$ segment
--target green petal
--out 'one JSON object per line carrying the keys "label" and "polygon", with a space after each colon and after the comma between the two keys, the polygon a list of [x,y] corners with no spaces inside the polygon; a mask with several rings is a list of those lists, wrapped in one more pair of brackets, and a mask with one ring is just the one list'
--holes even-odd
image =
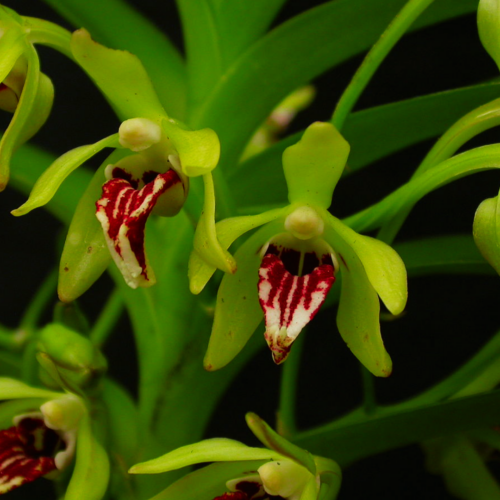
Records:
{"label": "green petal", "polygon": [[317,471],[320,476],[321,483],[320,500],[335,500],[340,490],[342,479],[342,473],[339,465],[335,462],[333,460],[315,456],[314,458],[316,463]]}
{"label": "green petal", "polygon": [[214,498],[221,495],[227,491],[226,482],[232,479],[242,477],[249,473],[254,473],[263,463],[263,461],[239,461],[228,463],[215,463],[202,468],[185,476],[151,499],[152,500],[205,500]]}
{"label": "green petal", "polygon": [[301,500],[317,500],[318,496],[318,487],[316,483],[316,479],[313,475],[308,481],[305,486],[301,494],[300,499]]}
{"label": "green petal", "polygon": [[315,122],[306,129],[300,141],[296,144],[287,148],[283,154],[283,167],[288,187],[288,196],[290,203],[303,203],[317,206],[327,209],[330,205],[334,189],[343,171],[350,150],[350,146],[332,124],[323,122]]}
{"label": "green petal", "polygon": [[[392,370],[392,363],[386,351],[381,337],[379,320],[380,306],[378,296],[369,279],[361,261],[349,244],[328,223],[325,229],[325,239],[339,255],[342,277],[342,285],[341,294],[337,317],[337,326],[342,337],[353,353],[370,372],[377,376],[385,377],[389,376]],[[333,220],[333,216],[328,216]]]}
{"label": "green petal", "polygon": [[[229,218],[219,222],[215,225],[216,235],[221,247],[226,250],[230,247],[235,240],[245,233],[262,225],[272,221],[284,214],[284,209],[275,209],[258,215]],[[188,272],[188,276],[190,280],[190,289],[192,293],[197,294],[201,292],[216,270],[216,266],[207,263],[195,249],[191,254],[189,262]]]}
{"label": "green petal", "polygon": [[365,236],[357,233],[334,217],[330,216],[329,221],[333,228],[346,242],[358,256],[362,263],[371,284],[390,312],[395,315],[399,314],[404,310],[407,300],[407,277],[405,265],[400,257],[394,249],[380,240]]}
{"label": "green petal", "polygon": [[95,436],[92,431],[90,419],[88,415],[84,415],[80,423],[77,436],[76,461],[74,470],[64,498],[66,500],[100,500],[104,497],[108,484],[110,468],[109,459],[106,452]]}
{"label": "green petal", "polygon": [[267,447],[275,451],[281,455],[287,457],[308,469],[311,474],[316,475],[316,466],[313,456],[307,451],[293,444],[275,432],[267,423],[254,413],[246,413],[246,420],[247,424],[256,437]]}
{"label": "green petal", "polygon": [[94,144],[90,145],[81,146],[70,151],[64,154],[55,161],[40,177],[35,184],[26,203],[17,209],[10,212],[16,216],[25,215],[34,209],[42,206],[49,202],[57,191],[62,183],[72,172],[86,161],[106,147],[110,147],[115,148],[120,147],[119,140],[119,134],[114,134]]}
{"label": "green petal", "polygon": [[205,440],[189,445],[184,446],[155,459],[135,465],[128,471],[133,474],[152,474],[165,472],[200,463],[209,462],[250,460],[262,460],[283,459],[282,455],[271,450],[260,448],[249,447],[238,441],[224,438],[215,438]]}
{"label": "green petal", "polygon": [[484,200],[477,209],[474,219],[473,228],[473,234],[475,242],[482,255],[495,270],[500,274],[500,203],[499,196],[495,196],[497,197]]}
{"label": "green petal", "polygon": [[263,318],[263,313],[258,300],[258,270],[261,262],[260,249],[270,238],[284,230],[283,220],[269,223],[254,234],[239,248],[235,255],[239,270],[234,274],[225,274],[218,291],[214,322],[208,347],[204,362],[205,368],[210,371],[220,369],[231,361],[243,348]]}
{"label": "green petal", "polygon": [[86,291],[101,275],[112,260],[101,225],[95,216],[96,208],[95,204],[102,194],[102,186],[105,181],[104,170],[109,163],[113,164],[131,152],[124,150],[116,150],[107,158],[96,172],[79,202],[69,228],[61,258],[59,272],[58,294],[61,301],[70,302],[76,299]]}
{"label": "green petal", "polygon": [[84,69],[103,93],[122,120],[138,117],[148,118],[157,122],[167,114],[164,110],[157,96],[149,77],[140,60],[134,55],[126,51],[110,49],[93,41],[85,29],[74,31],[71,42],[71,48],[74,56],[79,65]]}
{"label": "green petal", "polygon": [[163,130],[171,141],[179,156],[183,173],[190,177],[194,177],[206,174],[210,172],[217,166],[220,155],[220,144],[218,136],[212,129],[193,130],[187,130],[181,123],[171,119],[164,119],[162,123]]}
{"label": "green petal", "polygon": [[3,82],[10,72],[18,59],[25,50],[27,46],[24,41],[25,34],[20,30],[11,25],[7,29],[4,26],[3,18],[0,22],[0,26],[5,30],[0,38],[0,82]]}
{"label": "green petal", "polygon": [[478,10],[477,20],[480,39],[484,47],[489,54],[500,68],[500,33],[498,28],[500,21],[500,0],[480,0]]}
{"label": "green petal", "polygon": [[64,395],[62,393],[31,387],[20,381],[10,378],[0,377],[0,400],[28,398],[39,398],[50,399],[59,398]]}
{"label": "green petal", "polygon": [[209,173],[203,177],[205,189],[204,207],[196,229],[193,246],[195,251],[199,253],[207,263],[228,273],[234,273],[236,270],[236,263],[233,257],[220,243],[217,237],[215,225],[215,193],[212,175]]}
{"label": "green petal", "polygon": [[0,192],[4,189],[8,181],[10,160],[16,148],[20,147],[22,138],[26,133],[26,129],[30,129],[29,121],[36,99],[39,85],[40,73],[40,65],[37,53],[31,45],[25,44],[25,49],[24,53],[27,57],[28,67],[25,83],[16,109],[12,119],[0,142]]}

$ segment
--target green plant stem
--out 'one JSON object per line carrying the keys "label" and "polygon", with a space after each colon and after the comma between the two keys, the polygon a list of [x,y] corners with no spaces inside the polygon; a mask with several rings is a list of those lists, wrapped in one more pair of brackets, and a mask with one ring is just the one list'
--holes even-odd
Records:
{"label": "green plant stem", "polygon": [[89,335],[92,342],[97,346],[102,346],[106,341],[116,323],[123,312],[124,312],[125,308],[122,296],[118,289],[115,288],[110,295],[91,331]]}
{"label": "green plant stem", "polygon": [[16,338],[16,335],[14,331],[3,326],[0,326],[0,348],[11,350],[18,350],[20,346],[19,337]]}
{"label": "green plant stem", "polygon": [[401,10],[392,21],[378,40],[372,47],[365,58],[338,102],[331,120],[338,130],[341,130],[347,117],[354,107],[357,101],[372,77],[388,54],[413,23],[434,0],[410,0]]}
{"label": "green plant stem", "polygon": [[297,432],[296,417],[295,418],[296,410],[297,382],[298,380],[303,349],[306,332],[303,330],[293,345],[293,348],[285,364],[284,362],[281,378],[279,406],[278,421],[278,430],[280,434],[287,438],[291,437]]}
{"label": "green plant stem", "polygon": [[370,416],[375,414],[377,410],[377,404],[375,390],[374,377],[364,366],[360,364],[361,373],[362,377],[364,399],[363,406],[364,411],[367,416]]}

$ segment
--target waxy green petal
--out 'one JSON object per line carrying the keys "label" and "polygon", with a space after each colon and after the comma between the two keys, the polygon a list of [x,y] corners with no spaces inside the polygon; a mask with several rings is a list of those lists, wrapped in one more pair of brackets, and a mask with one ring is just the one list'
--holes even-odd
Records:
{"label": "waxy green petal", "polygon": [[480,0],[478,10],[477,20],[480,39],[484,47],[489,54],[500,68],[500,33],[499,29],[500,21],[500,0]]}
{"label": "waxy green petal", "polygon": [[[215,225],[217,239],[223,249],[228,249],[235,240],[247,232],[264,224],[272,221],[285,214],[286,209],[276,209],[256,215],[236,217],[222,220]],[[188,271],[188,276],[190,280],[190,289],[192,293],[197,294],[201,292],[216,270],[216,267],[206,262],[198,252],[193,251],[190,257]]]}
{"label": "waxy green petal", "polygon": [[109,479],[110,469],[109,459],[105,450],[92,432],[91,421],[88,415],[84,415],[81,420],[78,431],[77,438],[76,458],[75,467],[66,491],[65,500],[102,500],[107,489]]}
{"label": "waxy green petal", "polygon": [[474,217],[473,230],[473,234],[476,245],[483,256],[494,269],[500,274],[500,196],[495,196],[497,197],[484,200],[479,206]]}
{"label": "waxy green petal", "polygon": [[195,252],[202,256],[207,263],[228,273],[234,273],[236,270],[236,262],[231,254],[222,246],[217,237],[215,225],[215,193],[212,175],[209,173],[204,176],[205,195],[203,211],[197,225],[193,246]]}
{"label": "waxy green petal", "polygon": [[234,274],[225,274],[218,291],[214,322],[208,347],[204,362],[205,368],[210,371],[220,369],[231,361],[243,348],[263,318],[263,313],[258,300],[257,286],[259,277],[258,272],[261,261],[260,251],[263,245],[273,236],[284,231],[283,221],[274,221],[263,227],[248,239],[238,250],[235,254],[235,258],[238,264],[238,271]]}
{"label": "waxy green petal", "polygon": [[159,122],[166,114],[157,96],[150,79],[140,60],[130,52],[111,49],[99,44],[91,39],[90,35],[84,28],[74,32],[71,42],[71,48],[74,56],[79,65],[84,69],[103,93],[122,120],[139,117],[147,118]]}
{"label": "waxy green petal", "polygon": [[162,122],[162,128],[168,138],[172,143],[179,156],[183,173],[189,177],[194,177],[204,175],[210,172],[217,166],[220,156],[220,143],[217,134],[212,130],[207,128],[200,130],[187,130],[182,124],[171,119],[164,119]]}
{"label": "waxy green petal", "polygon": [[335,250],[339,258],[342,276],[342,285],[341,294],[337,317],[337,326],[342,337],[353,353],[366,368],[376,376],[385,377],[389,376],[392,370],[392,362],[386,351],[381,337],[379,320],[380,308],[378,296],[369,279],[361,261],[347,242],[334,230],[327,224],[325,230],[325,239]]}
{"label": "waxy green petal", "polygon": [[[25,50],[27,46],[24,41],[25,33],[18,29],[9,27],[5,31],[0,38],[0,82],[3,82],[10,72],[18,59]],[[0,23],[0,27],[3,28],[3,19]]]}
{"label": "waxy green petal", "polygon": [[214,438],[205,440],[189,445],[184,446],[155,459],[135,465],[128,471],[133,474],[153,474],[165,472],[200,463],[208,462],[231,461],[254,460],[278,460],[284,457],[275,451],[262,448],[257,448],[249,447],[238,441],[224,438]]}
{"label": "waxy green petal", "polygon": [[257,415],[253,413],[247,413],[246,418],[247,424],[256,437],[267,447],[296,462],[308,469],[311,474],[316,475],[316,467],[313,456],[307,451],[293,444],[278,434],[263,420]]}
{"label": "waxy green petal", "polygon": [[50,399],[59,398],[64,395],[61,393],[38,388],[31,387],[28,385],[15,379],[0,377],[0,400],[18,399],[25,398],[37,398]]}
{"label": "waxy green petal", "polygon": [[106,159],[94,175],[85,192],[79,201],[68,231],[61,258],[59,269],[58,294],[61,301],[70,302],[76,299],[86,291],[101,275],[112,260],[101,225],[95,216],[96,210],[95,204],[102,194],[102,185],[106,180],[104,174],[105,167],[109,164],[114,164],[130,152],[123,150],[116,150]]}
{"label": "waxy green petal", "polygon": [[290,203],[298,203],[309,204],[327,209],[331,203],[333,192],[346,164],[350,149],[349,145],[332,124],[323,122],[315,122],[306,129],[300,141],[296,144],[287,148],[283,154],[283,167],[288,188],[288,196]]}
{"label": "waxy green petal", "polygon": [[407,277],[405,265],[402,260],[394,249],[380,240],[358,234],[333,216],[329,216],[328,220],[333,229],[339,234],[354,251],[361,261],[371,284],[389,311],[395,315],[399,314],[404,310],[407,300]]}
{"label": "waxy green petal", "polygon": [[81,146],[66,153],[57,159],[40,177],[35,184],[31,192],[29,199],[19,208],[10,212],[16,216],[25,215],[34,209],[42,206],[49,202],[57,191],[62,183],[74,170],[103,149],[107,147],[115,148],[120,147],[118,134],[114,134],[94,144],[90,145]]}

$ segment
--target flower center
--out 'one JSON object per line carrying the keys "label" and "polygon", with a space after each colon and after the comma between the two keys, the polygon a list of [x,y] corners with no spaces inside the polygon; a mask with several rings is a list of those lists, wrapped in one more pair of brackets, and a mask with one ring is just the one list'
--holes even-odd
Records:
{"label": "flower center", "polygon": [[291,213],[285,220],[285,229],[291,233],[295,237],[301,240],[307,240],[322,235],[324,230],[324,224],[323,219],[319,216],[315,210],[307,206],[302,206]]}

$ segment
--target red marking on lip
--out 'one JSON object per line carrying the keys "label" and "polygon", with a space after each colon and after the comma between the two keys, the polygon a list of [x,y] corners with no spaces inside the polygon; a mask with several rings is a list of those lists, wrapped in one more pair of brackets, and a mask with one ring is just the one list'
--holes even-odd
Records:
{"label": "red marking on lip", "polygon": [[27,417],[20,421],[18,425],[0,432],[0,494],[5,493],[26,483],[34,480],[56,469],[54,456],[62,444],[59,435],[54,431],[46,427],[41,418]]}

